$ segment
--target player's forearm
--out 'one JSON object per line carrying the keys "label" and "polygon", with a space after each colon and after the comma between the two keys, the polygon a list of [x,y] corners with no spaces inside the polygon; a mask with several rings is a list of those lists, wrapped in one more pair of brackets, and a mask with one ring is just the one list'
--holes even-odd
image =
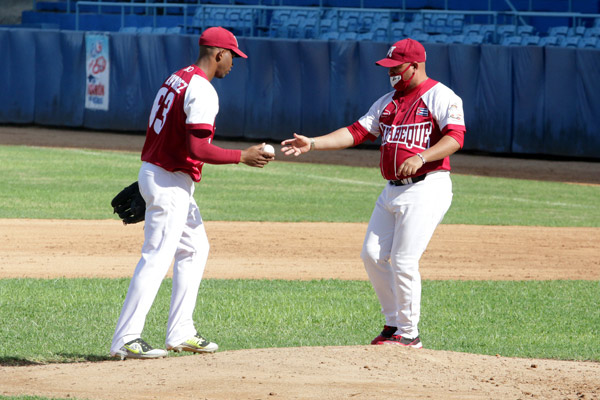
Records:
{"label": "player's forearm", "polygon": [[312,138],[310,139],[315,141],[312,146],[312,150],[336,150],[343,149],[354,146],[354,138],[350,132],[347,127],[343,127],[326,135]]}
{"label": "player's forearm", "polygon": [[460,149],[460,145],[453,137],[443,136],[435,145],[424,151],[420,153],[428,163],[429,162],[440,160],[454,153]]}
{"label": "player's forearm", "polygon": [[236,164],[240,162],[241,154],[240,150],[223,149],[223,148],[216,146],[209,142],[208,138],[199,138],[190,134],[188,141],[188,143],[190,154],[194,159],[210,164]]}

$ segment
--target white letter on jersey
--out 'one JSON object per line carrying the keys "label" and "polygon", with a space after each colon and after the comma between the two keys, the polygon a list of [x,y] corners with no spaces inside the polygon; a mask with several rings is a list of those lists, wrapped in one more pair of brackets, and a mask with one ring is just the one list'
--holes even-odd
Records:
{"label": "white letter on jersey", "polygon": [[[149,120],[149,126],[152,126],[156,134],[160,134],[161,131],[166,121],[167,115],[171,108],[173,104],[175,94],[168,91],[167,87],[162,87],[158,92],[153,105]],[[162,105],[162,112],[160,116],[156,114]]]}

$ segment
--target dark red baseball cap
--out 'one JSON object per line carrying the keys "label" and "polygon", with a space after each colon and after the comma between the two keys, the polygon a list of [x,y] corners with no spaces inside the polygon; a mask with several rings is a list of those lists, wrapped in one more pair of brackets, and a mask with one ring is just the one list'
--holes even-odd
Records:
{"label": "dark red baseball cap", "polygon": [[378,60],[375,64],[388,68],[394,67],[409,62],[426,62],[426,53],[422,44],[415,40],[408,38],[394,43],[390,48],[385,59]]}
{"label": "dark red baseball cap", "polygon": [[204,46],[217,47],[232,50],[238,57],[247,58],[249,57],[239,49],[237,40],[233,33],[226,29],[221,27],[212,27],[206,29],[201,35],[199,41],[199,45]]}

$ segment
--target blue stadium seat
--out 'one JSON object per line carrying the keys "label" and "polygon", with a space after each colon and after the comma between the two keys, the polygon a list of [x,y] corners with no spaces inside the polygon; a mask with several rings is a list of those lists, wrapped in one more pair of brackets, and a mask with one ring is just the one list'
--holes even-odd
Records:
{"label": "blue stadium seat", "polygon": [[522,38],[521,45],[526,46],[535,46],[539,45],[540,39],[540,37],[539,36],[531,35],[529,36],[523,36]]}
{"label": "blue stadium seat", "polygon": [[517,35],[525,36],[529,36],[534,34],[534,27],[530,25],[523,25],[517,27]]}
{"label": "blue stadium seat", "polygon": [[560,38],[556,36],[545,36],[547,37],[542,37],[539,42],[539,46],[559,46],[560,42]]}
{"label": "blue stadium seat", "polygon": [[428,40],[429,42],[434,43],[448,43],[448,37],[450,37],[446,34],[436,34],[434,35],[429,35]]}
{"label": "blue stadium seat", "polygon": [[584,38],[595,37],[596,37],[600,38],[600,27],[589,27],[591,28],[587,28],[584,35]]}
{"label": "blue stadium seat", "polygon": [[465,16],[461,14],[450,14],[448,18],[447,25],[452,28],[453,32],[458,33],[462,31],[464,26],[464,20]]}
{"label": "blue stadium seat", "polygon": [[409,36],[407,35],[409,37],[413,39],[422,43],[425,43],[430,41],[430,35],[424,32],[420,32],[422,33],[417,33]]}
{"label": "blue stadium seat", "polygon": [[362,41],[373,41],[374,35],[374,33],[372,32],[366,32],[358,34],[357,39],[357,40]]}
{"label": "blue stadium seat", "polygon": [[465,39],[465,35],[461,34],[457,34],[459,35],[452,35],[448,36],[448,43],[453,44],[463,44]]}
{"label": "blue stadium seat", "polygon": [[500,45],[507,46],[520,46],[522,43],[522,38],[519,36],[505,36],[501,41]]}
{"label": "blue stadium seat", "polygon": [[348,32],[344,32],[339,35],[339,40],[357,40],[358,35],[356,32],[346,31]]}
{"label": "blue stadium seat", "polygon": [[331,32],[326,32],[322,34],[319,35],[319,39],[324,40],[338,40],[339,38],[339,33],[336,31],[329,31]]}
{"label": "blue stadium seat", "polygon": [[579,44],[580,38],[576,36],[567,36],[567,37],[563,39],[560,43],[561,48],[562,47],[571,47],[575,48],[579,47]]}
{"label": "blue stadium seat", "polygon": [[479,34],[484,37],[483,38],[483,42],[486,43],[494,43],[496,34],[496,25],[490,24],[482,24],[481,27]]}
{"label": "blue stadium seat", "polygon": [[404,35],[410,37],[413,35],[424,33],[423,25],[420,23],[411,22],[406,24],[404,30]]}
{"label": "blue stadium seat", "polygon": [[465,35],[471,34],[475,34],[479,35],[481,30],[482,26],[481,24],[465,24],[463,27],[462,33]]}
{"label": "blue stadium seat", "polygon": [[153,29],[152,27],[148,26],[144,26],[142,27],[138,27],[137,29],[137,33],[147,34],[151,34]]}
{"label": "blue stadium seat", "polygon": [[574,36],[583,37],[586,31],[586,28],[583,26],[576,26],[578,27],[574,27],[568,28],[567,35],[568,36]]}
{"label": "blue stadium seat", "polygon": [[477,35],[471,34],[473,35],[466,35],[465,34],[463,43],[466,44],[475,45],[484,43],[485,39],[486,38],[482,35]]}
{"label": "blue stadium seat", "polygon": [[590,27],[592,28],[587,28],[585,34],[584,33],[584,38],[591,37],[595,37],[600,39],[600,27]]}
{"label": "blue stadium seat", "polygon": [[509,37],[514,36],[517,34],[517,27],[514,25],[498,25],[496,31],[499,37],[498,40],[502,43],[503,40]]}
{"label": "blue stadium seat", "polygon": [[596,37],[586,37],[588,38],[584,38],[580,39],[578,47],[581,48],[592,48],[597,49],[600,45],[600,39]]}
{"label": "blue stadium seat", "polygon": [[384,28],[377,28],[373,33],[373,41],[384,42],[385,42],[389,41],[388,30]]}
{"label": "blue stadium seat", "polygon": [[568,29],[570,29],[566,26],[557,26],[549,28],[548,32],[548,36],[559,36],[566,37],[568,33]]}
{"label": "blue stadium seat", "polygon": [[155,27],[152,29],[152,33],[157,34],[166,34],[167,32],[167,27]]}
{"label": "blue stadium seat", "polygon": [[593,27],[599,27],[600,29],[600,18],[596,18],[594,21],[594,23]]}

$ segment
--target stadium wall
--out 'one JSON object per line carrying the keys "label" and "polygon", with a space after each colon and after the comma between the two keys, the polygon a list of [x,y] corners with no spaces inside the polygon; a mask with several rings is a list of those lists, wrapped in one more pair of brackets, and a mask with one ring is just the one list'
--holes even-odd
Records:
{"label": "stadium wall", "polygon": [[[428,55],[427,71],[429,76],[448,85],[463,99],[467,126],[465,149],[495,153],[597,158],[600,153],[600,133],[596,124],[600,117],[600,50],[547,47],[508,47],[493,45],[425,44]],[[0,29],[0,49],[6,62],[0,63],[0,124],[29,124],[117,131],[145,131],[149,111],[157,89],[170,73],[195,61],[198,51],[197,36],[110,33],[110,107],[107,112],[85,109],[86,61],[84,32],[23,29]],[[249,56],[248,60],[235,59],[233,70],[226,79],[212,81],[220,96],[220,111],[217,121],[218,136],[224,137],[279,141],[295,132],[311,135],[322,134],[353,122],[364,114],[375,100],[390,90],[387,71],[373,63],[387,53],[388,45],[384,43],[345,41],[322,41],[240,38],[240,46]]]}

